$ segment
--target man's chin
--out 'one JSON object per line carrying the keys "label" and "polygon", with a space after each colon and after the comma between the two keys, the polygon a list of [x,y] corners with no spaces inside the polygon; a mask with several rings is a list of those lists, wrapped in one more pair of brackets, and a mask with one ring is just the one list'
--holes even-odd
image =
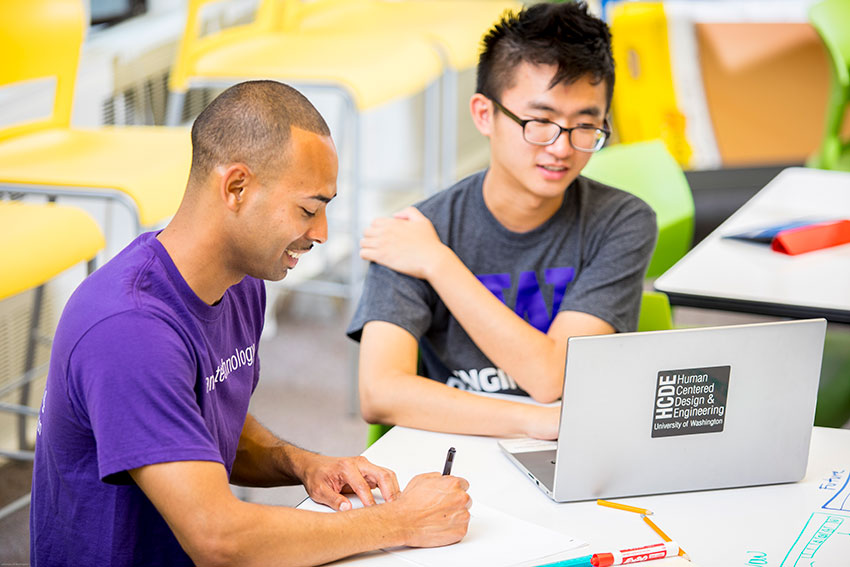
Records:
{"label": "man's chin", "polygon": [[261,274],[248,274],[257,279],[261,279],[266,281],[275,282],[281,281],[285,278],[289,271],[289,268],[284,268],[282,272],[264,272]]}

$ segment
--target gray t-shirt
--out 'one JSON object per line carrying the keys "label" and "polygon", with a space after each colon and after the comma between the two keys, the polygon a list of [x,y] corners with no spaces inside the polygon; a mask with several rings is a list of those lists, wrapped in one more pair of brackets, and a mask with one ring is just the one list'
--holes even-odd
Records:
{"label": "gray t-shirt", "polygon": [[[601,318],[620,332],[636,330],[643,278],[657,237],[655,213],[642,199],[580,176],[568,187],[561,208],[541,226],[524,233],[513,232],[503,227],[484,204],[482,185],[486,171],[481,171],[415,206],[432,222],[440,238],[493,294],[534,327],[545,333],[560,311],[580,311]],[[527,395],[512,378],[488,359],[479,349],[450,312],[429,283],[373,263],[369,267],[360,302],[347,331],[351,338],[359,341],[363,325],[372,320],[388,321],[410,332],[420,342],[419,374],[465,390]]]}

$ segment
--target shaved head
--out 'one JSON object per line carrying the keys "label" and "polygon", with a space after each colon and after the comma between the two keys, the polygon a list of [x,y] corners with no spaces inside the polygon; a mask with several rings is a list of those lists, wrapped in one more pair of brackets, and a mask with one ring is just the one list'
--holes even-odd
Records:
{"label": "shaved head", "polygon": [[265,80],[244,82],[229,88],[213,100],[195,120],[191,133],[193,153],[189,181],[189,187],[202,185],[216,166],[240,162],[250,167],[259,178],[280,172],[287,163],[292,127],[330,137],[330,131],[325,121],[308,99],[295,89],[283,83]]}

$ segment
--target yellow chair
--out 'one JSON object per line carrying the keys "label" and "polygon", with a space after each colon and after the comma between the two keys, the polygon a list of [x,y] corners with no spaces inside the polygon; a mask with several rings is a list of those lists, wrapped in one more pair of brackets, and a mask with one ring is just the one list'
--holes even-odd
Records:
{"label": "yellow chair", "polygon": [[67,269],[83,261],[88,261],[89,274],[94,268],[94,259],[104,245],[104,238],[94,220],[82,210],[53,204],[26,204],[15,201],[0,201],[0,234],[6,245],[0,247],[0,263],[3,267],[3,275],[0,281],[0,301],[28,290],[34,290],[33,307],[29,325],[23,374],[17,380],[2,386],[3,393],[20,388],[19,404],[0,403],[0,410],[18,414],[18,451],[0,450],[0,456],[31,461],[34,453],[27,450],[26,429],[26,417],[38,418],[38,412],[29,407],[30,382],[41,373],[39,368],[35,368],[36,349],[40,340],[39,323],[45,283]]}
{"label": "yellow chair", "polygon": [[612,37],[612,50],[615,63],[616,79],[611,111],[615,128],[621,142],[629,143],[657,139],[662,139],[673,156],[682,167],[687,167],[691,162],[694,152],[686,133],[686,119],[676,98],[668,28],[668,20],[664,2],[647,2],[617,2],[607,9]]}
{"label": "yellow chair", "polygon": [[512,0],[415,0],[399,1],[377,0],[349,0],[342,2],[331,0],[320,0],[312,2],[299,2],[295,18],[299,29],[332,33],[351,27],[378,35],[384,34],[386,30],[398,30],[425,38],[439,54],[443,63],[444,71],[441,81],[441,126],[440,187],[447,187],[455,181],[456,168],[458,104],[458,73],[476,66],[483,36],[506,11],[521,9],[523,3]]}
{"label": "yellow chair", "polygon": [[82,0],[11,0],[0,3],[0,52],[4,55],[0,68],[0,88],[9,88],[44,79],[55,86],[53,106],[49,116],[0,128],[0,190],[50,195],[108,199],[126,207],[134,220],[136,234],[146,227],[159,225],[176,211],[183,194],[191,157],[191,145],[187,130],[152,127],[135,127],[83,129],[71,127],[71,115],[76,75],[86,23]]}
{"label": "yellow chair", "polygon": [[[668,297],[663,292],[649,291],[643,291],[638,326],[638,332],[673,329],[671,308]],[[367,434],[367,448],[373,444],[392,428],[392,425],[374,423],[368,425]]]}
{"label": "yellow chair", "polygon": [[388,32],[379,37],[371,33],[362,33],[352,26],[329,35],[325,30],[301,30],[297,25],[300,13],[298,5],[290,0],[261,0],[253,22],[202,36],[202,10],[206,5],[217,3],[222,0],[189,0],[186,25],[169,81],[169,123],[180,122],[183,98],[189,89],[201,87],[223,87],[244,80],[263,78],[285,80],[294,84],[338,90],[354,108],[362,111],[390,101],[420,93],[441,74],[440,61],[425,42],[409,37],[402,31]]}

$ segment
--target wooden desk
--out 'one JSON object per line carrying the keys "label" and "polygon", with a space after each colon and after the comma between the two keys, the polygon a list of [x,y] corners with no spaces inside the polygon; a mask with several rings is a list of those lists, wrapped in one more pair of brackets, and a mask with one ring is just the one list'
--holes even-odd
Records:
{"label": "wooden desk", "polygon": [[[652,510],[657,524],[685,548],[695,563],[703,567],[761,566],[766,567],[847,567],[850,554],[850,430],[815,427],[813,433],[807,476],[801,483],[630,498],[619,501]],[[635,514],[602,507],[593,502],[557,504],[542,493],[501,452],[494,438],[442,434],[396,427],[364,453],[371,461],[395,470],[403,487],[417,473],[441,470],[447,447],[457,448],[453,474],[469,479],[473,508],[478,503],[588,542],[578,555],[636,544],[645,545],[661,540]],[[347,559],[338,563],[346,565],[411,565],[397,555],[379,552]],[[670,567],[687,563],[679,559],[666,559],[647,563],[647,567]],[[322,509],[309,499],[298,507],[306,509]]]}
{"label": "wooden desk", "polygon": [[668,294],[672,304],[798,318],[823,317],[832,322],[850,323],[850,244],[793,256],[775,252],[765,245],[722,238],[726,235],[797,219],[825,219],[850,218],[850,174],[846,173],[802,168],[790,168],[783,171],[741,208],[655,282],[655,288]]}

